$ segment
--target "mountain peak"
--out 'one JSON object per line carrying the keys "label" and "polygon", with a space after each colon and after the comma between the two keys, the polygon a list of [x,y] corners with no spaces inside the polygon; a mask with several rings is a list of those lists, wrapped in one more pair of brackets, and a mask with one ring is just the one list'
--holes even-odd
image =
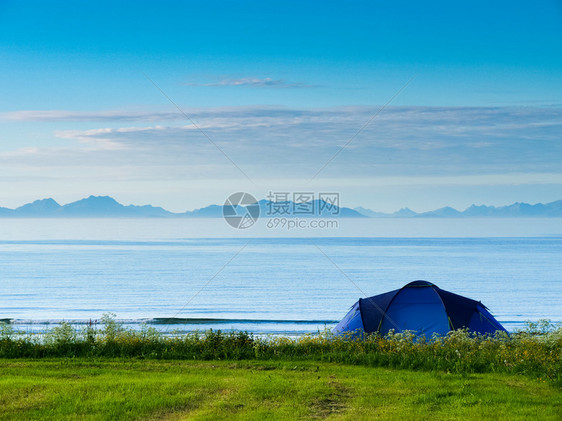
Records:
{"label": "mountain peak", "polygon": [[419,214],[419,216],[426,217],[453,217],[460,216],[463,214],[462,213],[455,209],[449,206],[445,206],[436,210]]}
{"label": "mountain peak", "polygon": [[100,196],[90,195],[89,197],[81,200],[82,201],[102,202],[109,203],[119,204],[115,199],[109,196]]}
{"label": "mountain peak", "polygon": [[83,199],[65,205],[62,207],[66,210],[74,211],[75,210],[87,210],[91,211],[96,210],[101,210],[118,209],[124,207],[114,199],[108,196],[94,196],[92,195],[87,198]]}
{"label": "mountain peak", "polygon": [[36,200],[33,202],[16,208],[16,211],[25,214],[38,214],[51,213],[58,210],[61,206],[52,198],[47,198],[45,199]]}
{"label": "mountain peak", "polygon": [[401,208],[401,209],[393,213],[393,216],[405,217],[409,217],[417,215],[415,214],[417,213],[413,211],[407,207],[403,208]]}

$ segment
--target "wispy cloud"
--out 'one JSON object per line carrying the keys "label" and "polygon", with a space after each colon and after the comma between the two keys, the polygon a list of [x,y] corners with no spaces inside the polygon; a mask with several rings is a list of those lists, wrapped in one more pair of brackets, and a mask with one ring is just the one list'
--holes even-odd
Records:
{"label": "wispy cloud", "polygon": [[248,77],[243,78],[226,78],[213,82],[200,83],[192,82],[183,84],[189,86],[216,87],[244,87],[267,88],[311,88],[318,87],[318,85],[296,82],[290,82],[283,79],[275,79],[267,77],[266,78]]}
{"label": "wispy cloud", "polygon": [[98,111],[88,111],[84,112],[78,111],[56,110],[23,110],[0,113],[0,120],[17,121],[75,121],[79,122],[86,121],[159,121],[180,120],[184,118],[180,113],[174,112],[149,112],[127,111],[112,110]]}
{"label": "wispy cloud", "polygon": [[[326,177],[422,176],[446,176],[487,173],[536,172],[559,172],[559,158],[562,154],[562,108],[508,107],[388,107],[372,125],[368,126],[328,168]],[[349,107],[309,110],[263,107],[192,109],[189,114],[235,162],[257,178],[283,176],[308,177],[356,132],[377,108],[370,107]],[[179,167],[184,172],[196,167],[206,173],[221,172],[228,165],[194,126],[175,114],[141,113],[122,113],[121,117],[136,116],[150,121],[156,115],[166,116],[179,123],[147,124],[117,127],[100,127],[84,130],[59,129],[53,135],[69,142],[65,147],[38,147],[0,153],[0,165],[63,166],[78,162],[91,166],[126,165],[141,167]],[[79,115],[53,111],[51,118],[75,121]],[[109,115],[109,123],[117,117],[111,112],[81,113],[84,118]]]}

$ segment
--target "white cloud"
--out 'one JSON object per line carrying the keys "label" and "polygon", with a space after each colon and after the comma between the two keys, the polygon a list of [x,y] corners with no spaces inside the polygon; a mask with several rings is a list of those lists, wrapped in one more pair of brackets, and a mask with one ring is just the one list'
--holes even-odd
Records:
{"label": "white cloud", "polygon": [[77,122],[90,121],[157,121],[180,120],[185,118],[180,112],[152,112],[130,111],[111,110],[99,111],[87,111],[49,110],[22,110],[0,113],[0,120],[11,121],[44,121],[48,122],[59,121],[73,121]]}
{"label": "white cloud", "polygon": [[[447,177],[486,174],[537,173],[558,173],[562,154],[562,112],[561,108],[507,107],[389,107],[358,135],[321,174],[321,178],[370,179],[377,177]],[[241,107],[234,108],[192,109],[189,114],[213,141],[254,180],[270,177],[308,179],[334,155],[379,108],[373,107],[349,107],[307,110],[266,107]],[[178,174],[214,178],[226,173],[242,176],[223,155],[196,127],[175,115],[174,120],[180,124],[162,124],[115,127],[101,127],[84,130],[56,130],[54,136],[69,142],[66,147],[44,147],[26,148],[0,153],[0,162],[3,167],[32,166],[43,168],[70,167],[78,162],[83,166],[99,167],[122,166],[149,176],[170,178]],[[81,114],[88,122],[94,116],[111,115],[109,122],[118,117],[108,112]],[[157,113],[130,113],[137,117],[144,115],[149,122]],[[50,116],[56,120],[69,115],[60,112]],[[71,122],[78,118],[78,114],[70,114]],[[29,114],[25,118],[34,118],[38,116]]]}
{"label": "white cloud", "polygon": [[291,82],[281,79],[274,79],[267,77],[265,78],[249,77],[243,78],[227,78],[219,80],[215,82],[199,83],[186,83],[183,85],[190,86],[213,87],[246,87],[269,88],[308,88],[319,87],[314,85],[296,82]]}

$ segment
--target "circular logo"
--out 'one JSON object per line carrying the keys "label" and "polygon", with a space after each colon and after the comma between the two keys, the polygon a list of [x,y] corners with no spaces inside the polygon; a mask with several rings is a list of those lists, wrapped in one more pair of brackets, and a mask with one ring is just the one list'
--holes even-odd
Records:
{"label": "circular logo", "polygon": [[260,207],[258,202],[254,196],[245,192],[238,192],[230,195],[226,200],[223,206],[223,216],[226,222],[234,228],[239,229],[247,229],[254,225],[259,217],[260,211]]}

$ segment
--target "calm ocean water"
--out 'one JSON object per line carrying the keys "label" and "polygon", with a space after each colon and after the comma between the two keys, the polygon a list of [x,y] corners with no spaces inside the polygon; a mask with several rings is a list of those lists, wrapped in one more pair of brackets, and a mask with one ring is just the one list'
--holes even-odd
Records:
{"label": "calm ocean water", "polygon": [[337,231],[309,232],[270,232],[263,227],[241,233],[228,228],[223,220],[3,220],[0,230],[0,319],[9,319],[23,331],[41,331],[62,320],[80,322],[98,319],[109,311],[134,328],[145,320],[164,331],[214,328],[248,330],[256,333],[295,334],[318,331],[334,325],[357,299],[398,288],[413,280],[426,279],[444,289],[482,301],[508,330],[520,328],[526,320],[550,319],[557,323],[562,322],[562,223],[559,219],[539,220],[381,220],[343,221]]}

